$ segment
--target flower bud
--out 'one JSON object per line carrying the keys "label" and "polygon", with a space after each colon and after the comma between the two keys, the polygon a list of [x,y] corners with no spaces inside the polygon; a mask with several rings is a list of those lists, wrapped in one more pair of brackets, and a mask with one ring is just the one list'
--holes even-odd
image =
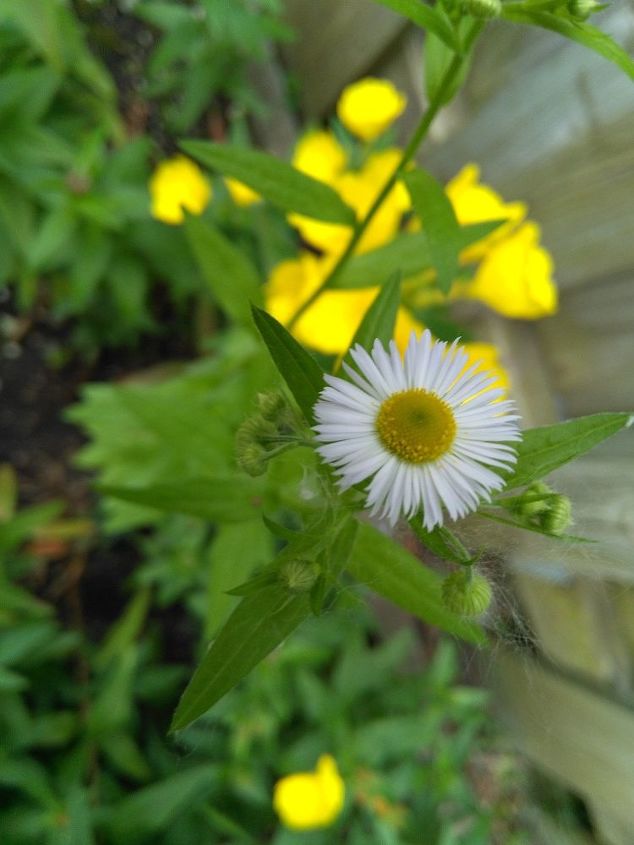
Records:
{"label": "flower bud", "polygon": [[236,445],[238,450],[252,444],[260,444],[268,438],[276,437],[277,431],[275,426],[260,415],[256,415],[245,420],[239,428],[236,434]]}
{"label": "flower bud", "polygon": [[594,0],[568,0],[567,8],[570,15],[578,20],[583,21],[589,18],[592,14],[605,8],[605,4],[599,3]]}
{"label": "flower bud", "polygon": [[535,481],[528,486],[523,495],[512,507],[512,512],[523,518],[528,519],[535,517],[548,510],[550,499],[553,493],[552,489],[545,483],[540,481]]}
{"label": "flower bud", "polygon": [[446,608],[457,615],[469,617],[479,615],[488,609],[492,596],[491,584],[482,576],[475,573],[469,568],[464,568],[448,575],[443,582],[441,588],[443,602]]}
{"label": "flower bud", "polygon": [[499,17],[502,10],[502,4],[501,0],[464,0],[463,7],[463,12],[477,18],[487,19]]}
{"label": "flower bud", "polygon": [[287,407],[286,399],[279,391],[271,391],[273,392],[259,393],[257,398],[260,413],[265,420],[272,422],[277,422],[283,414]]}
{"label": "flower bud", "polygon": [[308,592],[312,588],[320,574],[319,566],[313,561],[302,559],[294,559],[284,563],[279,572],[280,579],[291,592],[298,593]]}
{"label": "flower bud", "polygon": [[252,477],[256,477],[265,474],[267,467],[267,459],[265,450],[256,443],[245,444],[242,448],[238,447],[236,457],[239,468]]}
{"label": "flower bud", "polygon": [[563,495],[557,493],[548,503],[548,509],[539,515],[538,519],[541,528],[548,533],[558,536],[563,535],[572,522],[572,508],[570,499]]}

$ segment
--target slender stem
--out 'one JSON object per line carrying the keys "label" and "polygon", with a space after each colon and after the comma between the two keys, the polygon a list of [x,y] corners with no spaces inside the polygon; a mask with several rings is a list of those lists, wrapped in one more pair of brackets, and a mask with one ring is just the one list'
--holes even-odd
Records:
{"label": "slender stem", "polygon": [[325,289],[329,288],[348,262],[365,231],[398,179],[414,156],[427,134],[433,120],[445,101],[446,95],[461,68],[465,56],[456,54],[448,68],[441,83],[405,149],[396,167],[377,196],[363,219],[357,223],[347,246],[325,279],[297,310],[289,322],[287,328],[292,329],[307,309],[311,307]]}

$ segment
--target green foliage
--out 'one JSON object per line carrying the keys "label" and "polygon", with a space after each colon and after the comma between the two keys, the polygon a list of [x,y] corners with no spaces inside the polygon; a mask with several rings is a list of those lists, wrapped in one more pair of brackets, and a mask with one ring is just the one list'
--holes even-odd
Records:
{"label": "green foliage", "polygon": [[186,4],[165,0],[143,0],[133,5],[132,13],[159,31],[160,36],[147,65],[147,95],[161,103],[164,117],[170,130],[177,133],[187,132],[200,118],[211,102],[224,96],[229,99],[235,112],[243,114],[262,114],[264,107],[249,82],[248,70],[253,63],[266,60],[271,41],[289,41],[293,33],[281,19],[282,5],[279,0],[234,0],[230,3],[219,0],[201,0]]}
{"label": "green foliage", "polygon": [[450,48],[455,50],[459,45],[454,31],[451,22],[443,11],[441,4],[433,7],[422,4],[414,0],[374,0],[378,3],[405,17],[423,29],[432,33],[440,39]]}
{"label": "green foliage", "polygon": [[380,340],[386,348],[393,337],[397,313],[401,298],[401,280],[400,273],[396,273],[387,280],[362,319],[350,345],[359,344],[368,350],[376,339]]}
{"label": "green foliage", "polygon": [[207,166],[225,175],[239,180],[283,210],[295,212],[323,221],[353,226],[355,219],[354,212],[330,186],[309,176],[271,155],[258,151],[194,140],[180,142],[184,151]]}

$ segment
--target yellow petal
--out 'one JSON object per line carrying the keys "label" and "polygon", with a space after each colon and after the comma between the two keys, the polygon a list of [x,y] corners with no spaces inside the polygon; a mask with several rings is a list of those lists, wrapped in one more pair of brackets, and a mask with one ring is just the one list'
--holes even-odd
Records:
{"label": "yellow petal", "polygon": [[536,224],[530,221],[523,224],[515,231],[495,244],[487,253],[477,270],[473,281],[465,286],[465,292],[468,297],[480,300],[496,311],[510,318],[536,319],[556,313],[558,300],[557,289],[552,276],[553,264],[550,253],[539,244],[540,231]]}
{"label": "yellow petal", "polygon": [[285,826],[295,830],[306,830],[326,827],[333,823],[341,812],[345,797],[345,786],[333,758],[329,755],[323,755],[319,760],[314,772],[304,772],[289,775],[279,780],[274,787],[273,806]]}
{"label": "yellow petal", "polygon": [[212,195],[211,187],[200,168],[192,161],[184,156],[179,155],[162,162],[157,166],[149,182],[149,188],[151,199],[151,212],[153,217],[171,225],[178,225],[184,221],[184,210],[195,215],[200,215],[208,205]]}
{"label": "yellow petal", "polygon": [[235,204],[242,207],[247,207],[262,200],[259,194],[240,181],[231,177],[225,177],[225,183],[231,197]]}
{"label": "yellow petal", "polygon": [[346,87],[341,95],[337,104],[337,113],[340,120],[349,131],[366,141],[371,141],[379,136],[399,117],[406,107],[407,99],[390,81],[368,77]]}

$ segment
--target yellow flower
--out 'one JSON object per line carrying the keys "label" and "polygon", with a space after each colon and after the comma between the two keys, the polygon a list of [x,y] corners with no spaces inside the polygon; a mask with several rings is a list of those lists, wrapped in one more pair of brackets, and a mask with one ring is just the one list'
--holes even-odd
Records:
{"label": "yellow flower", "polygon": [[273,806],[285,826],[294,830],[307,830],[327,827],[335,821],[343,807],[345,795],[345,786],[332,755],[321,755],[314,771],[291,774],[277,781],[274,788]]}
{"label": "yellow flower", "polygon": [[341,95],[337,104],[337,113],[340,120],[349,131],[365,141],[371,141],[379,136],[399,117],[406,107],[407,99],[390,81],[368,77],[346,87]]}
{"label": "yellow flower", "polygon": [[[363,218],[400,160],[402,153],[397,149],[391,148],[369,156],[362,168],[356,171],[346,171],[332,178],[331,184],[349,206],[353,208],[359,220]],[[409,207],[409,197],[403,184],[398,182],[387,197],[367,228],[356,249],[359,254],[379,247],[390,241],[397,234],[403,214]],[[317,221],[301,215],[292,214],[288,218],[290,223],[296,227],[305,241],[328,255],[341,255],[352,235],[351,227]]]}
{"label": "yellow flower", "polygon": [[344,169],[346,165],[346,154],[343,148],[336,139],[332,132],[323,130],[317,130],[308,133],[301,138],[296,145],[292,161],[294,167],[304,173],[318,180],[331,184]]}
{"label": "yellow flower", "polygon": [[[379,289],[374,287],[354,290],[326,290],[319,298],[300,318],[293,329],[294,336],[302,343],[325,354],[339,355],[347,351],[361,320],[377,294]],[[284,261],[274,268],[264,288],[266,308],[280,323],[287,324],[299,308],[321,283],[331,268],[334,261],[330,258],[319,258],[309,253],[303,253],[298,258]],[[402,307],[398,310],[395,331],[395,339],[400,349],[404,351],[411,330],[423,330],[407,309]]]}
{"label": "yellow flower", "polygon": [[476,164],[468,164],[446,184],[446,192],[454,208],[458,222],[462,225],[505,219],[508,223],[499,227],[483,239],[471,245],[461,253],[461,258],[466,264],[481,259],[490,247],[506,235],[525,218],[527,211],[525,204],[520,202],[506,203],[490,186],[479,183],[480,169]]}
{"label": "yellow flower", "polygon": [[232,199],[236,205],[243,207],[247,207],[262,200],[259,194],[240,181],[231,177],[225,177],[225,184]]}
{"label": "yellow flower", "polygon": [[481,342],[470,342],[462,344],[462,349],[468,354],[469,358],[465,368],[466,369],[479,362],[479,365],[474,372],[486,371],[497,377],[495,382],[487,389],[500,389],[508,390],[510,384],[510,380],[507,372],[501,362],[498,348],[493,344]]}
{"label": "yellow flower", "polygon": [[157,166],[149,182],[149,187],[151,198],[151,213],[154,218],[171,225],[178,225],[184,221],[184,210],[195,215],[201,215],[211,199],[212,193],[210,185],[200,168],[192,161],[181,154],[162,162]]}
{"label": "yellow flower", "polygon": [[557,291],[552,275],[553,263],[549,252],[539,245],[540,229],[534,222],[525,222],[514,232],[492,246],[480,264],[473,280],[464,286],[464,295],[482,301],[491,308],[507,317],[523,319],[536,319],[556,313],[558,300]]}

